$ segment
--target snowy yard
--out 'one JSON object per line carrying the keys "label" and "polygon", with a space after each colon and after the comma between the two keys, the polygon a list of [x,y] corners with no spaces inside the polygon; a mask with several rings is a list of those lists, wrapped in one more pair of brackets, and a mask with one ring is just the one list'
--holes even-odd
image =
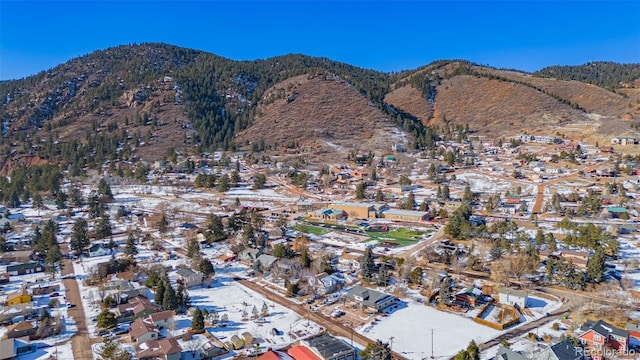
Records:
{"label": "snowy yard", "polygon": [[375,325],[367,325],[357,331],[370,338],[386,341],[393,337],[393,350],[398,352],[410,359],[421,359],[431,355],[432,335],[433,337],[433,354],[438,358],[454,356],[459,350],[466,347],[471,340],[481,343],[499,335],[501,332],[479,324],[468,318],[444,312],[420,303],[410,302],[400,307],[387,317],[381,317],[379,322]]}

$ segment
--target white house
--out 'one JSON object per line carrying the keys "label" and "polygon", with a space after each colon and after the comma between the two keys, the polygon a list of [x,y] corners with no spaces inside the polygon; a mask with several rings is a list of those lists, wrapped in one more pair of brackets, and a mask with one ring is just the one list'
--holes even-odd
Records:
{"label": "white house", "polygon": [[188,288],[201,285],[203,279],[203,275],[201,272],[195,271],[188,269],[180,269],[176,272],[178,281],[180,281]]}
{"label": "white house", "polygon": [[499,303],[513,306],[517,306],[520,308],[525,308],[527,303],[528,296],[526,291],[522,290],[518,290],[507,288],[501,288],[499,291]]}
{"label": "white house", "polygon": [[89,253],[89,257],[95,257],[99,256],[110,255],[111,254],[111,250],[105,248],[101,245],[100,244],[96,244],[92,246],[91,246],[88,251]]}

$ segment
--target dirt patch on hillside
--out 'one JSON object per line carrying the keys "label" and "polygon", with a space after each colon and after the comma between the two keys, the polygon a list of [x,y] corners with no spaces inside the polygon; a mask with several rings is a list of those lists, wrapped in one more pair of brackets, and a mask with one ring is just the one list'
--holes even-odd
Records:
{"label": "dirt patch on hillside", "polygon": [[409,85],[398,88],[385,96],[385,102],[414,116],[424,123],[427,123],[432,116],[432,108],[427,100],[424,98],[419,90]]}
{"label": "dirt patch on hillside", "polygon": [[237,136],[236,143],[245,144],[262,141],[276,149],[295,145],[321,147],[326,151],[366,151],[373,149],[389,148],[393,142],[403,141],[404,136],[387,117],[347,82],[336,76],[328,74],[301,75],[278,84],[268,90],[259,105],[252,125]]}
{"label": "dirt patch on hillside", "polygon": [[555,133],[554,129],[558,126],[570,123],[581,123],[587,120],[583,112],[572,108],[541,92],[527,86],[496,80],[465,75],[461,75],[444,81],[437,89],[435,111],[431,124],[441,124],[445,118],[449,122],[462,125],[469,124],[470,128],[482,135],[495,136],[504,136],[527,130],[534,133]]}

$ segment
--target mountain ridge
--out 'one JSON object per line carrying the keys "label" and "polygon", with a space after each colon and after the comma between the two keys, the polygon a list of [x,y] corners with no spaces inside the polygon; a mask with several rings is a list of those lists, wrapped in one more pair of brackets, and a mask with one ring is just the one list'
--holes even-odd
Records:
{"label": "mountain ridge", "polygon": [[[405,133],[394,140],[407,142],[410,148],[428,148],[438,136],[446,135],[450,126],[468,126],[481,136],[502,136],[522,130],[549,131],[560,125],[589,122],[593,113],[602,121],[592,126],[606,126],[607,131],[625,133],[633,131],[628,124],[640,119],[638,81],[634,80],[636,65],[605,64],[579,67],[575,72],[583,78],[599,78],[585,73],[610,69],[624,80],[620,88],[610,89],[569,79],[573,76],[568,68],[541,70],[540,76],[530,73],[486,67],[462,60],[440,60],[413,70],[391,73],[365,69],[328,59],[292,54],[265,59],[237,61],[206,52],[160,43],[126,45],[99,50],[24,79],[0,82],[0,116],[3,126],[0,148],[5,163],[16,155],[36,155],[47,161],[61,162],[81,168],[103,160],[159,160],[172,151],[191,153],[221,149],[255,148],[255,142],[265,141],[266,150],[276,150],[304,140],[329,152],[338,150],[337,142],[351,143],[359,151],[378,146],[388,147],[388,143],[358,138],[357,134],[373,134],[372,128],[379,122]],[[341,126],[334,139],[327,137],[330,121],[335,118]],[[359,121],[358,114],[365,114],[376,121]],[[79,159],[75,153],[92,156],[93,161]],[[335,83],[319,82],[320,77],[340,80]],[[316,134],[307,132],[319,124]],[[277,128],[288,129],[275,136]],[[300,79],[298,86],[290,79]]]}

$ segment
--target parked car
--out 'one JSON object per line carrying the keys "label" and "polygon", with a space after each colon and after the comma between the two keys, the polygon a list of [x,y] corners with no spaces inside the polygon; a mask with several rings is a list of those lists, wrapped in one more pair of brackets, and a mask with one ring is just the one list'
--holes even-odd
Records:
{"label": "parked car", "polygon": [[76,304],[68,303],[67,306],[68,308],[72,308],[76,307]]}
{"label": "parked car", "polygon": [[50,299],[51,298],[60,296],[61,295],[57,292],[55,292],[49,295]]}
{"label": "parked car", "polygon": [[115,335],[121,335],[127,333],[128,333],[129,330],[127,329],[118,327],[112,330],[111,333]]}

